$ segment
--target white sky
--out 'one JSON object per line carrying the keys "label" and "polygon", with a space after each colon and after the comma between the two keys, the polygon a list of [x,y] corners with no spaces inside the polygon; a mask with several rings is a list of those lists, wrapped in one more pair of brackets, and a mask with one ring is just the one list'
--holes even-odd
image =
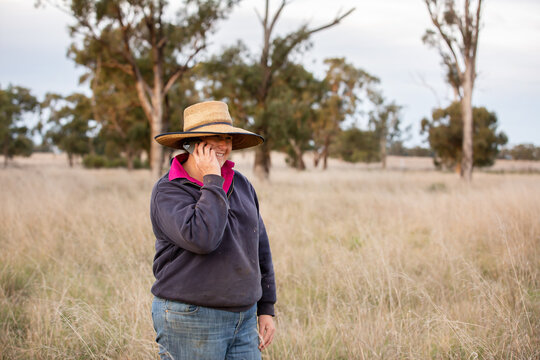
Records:
{"label": "white sky", "polygon": [[[432,108],[441,105],[446,106],[452,99],[451,89],[443,82],[444,73],[437,52],[426,47],[420,39],[430,24],[423,0],[295,0],[285,8],[276,30],[281,33],[293,30],[306,21],[315,26],[328,22],[341,10],[345,11],[352,7],[357,9],[339,25],[314,35],[312,39],[313,46],[303,57],[304,64],[322,78],[324,72],[323,59],[331,57],[345,57],[347,61],[381,79],[381,86],[387,99],[404,106],[402,113],[404,123],[413,125],[412,138],[408,145],[419,145],[424,138],[418,134],[421,117],[429,116]],[[540,0],[485,0],[477,68],[479,73],[473,97],[474,106],[484,106],[497,114],[501,130],[508,135],[510,144],[533,143],[540,146],[540,117],[538,113],[540,91]],[[75,91],[86,91],[86,87],[78,87],[78,77],[83,71],[65,57],[70,41],[67,26],[70,21],[68,16],[51,7],[34,9],[34,0],[0,0],[0,85],[4,87],[10,84],[28,87],[41,99],[46,92],[57,92],[66,95]],[[218,31],[211,39],[213,51],[242,39],[254,53],[259,51],[262,35],[261,27],[255,14],[255,8],[263,12],[264,0],[244,0],[220,26]],[[435,94],[423,82],[435,90]],[[273,0],[274,8],[279,3]]]}

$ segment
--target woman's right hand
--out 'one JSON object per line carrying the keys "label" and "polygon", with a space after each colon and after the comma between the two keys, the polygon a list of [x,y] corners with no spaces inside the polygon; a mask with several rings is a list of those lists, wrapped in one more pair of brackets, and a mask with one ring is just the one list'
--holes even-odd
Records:
{"label": "woman's right hand", "polygon": [[192,154],[195,160],[195,164],[203,177],[209,174],[221,175],[221,170],[220,165],[217,159],[215,152],[209,144],[203,141],[195,145],[195,148]]}

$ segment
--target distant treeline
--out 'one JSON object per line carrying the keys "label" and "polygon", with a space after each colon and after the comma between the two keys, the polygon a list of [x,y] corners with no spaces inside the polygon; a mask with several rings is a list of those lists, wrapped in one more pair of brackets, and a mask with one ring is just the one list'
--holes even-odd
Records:
{"label": "distant treeline", "polygon": [[498,158],[505,159],[517,160],[521,160],[540,161],[540,147],[533,144],[519,144],[509,148],[504,148],[499,152]]}
{"label": "distant treeline", "polygon": [[[68,155],[69,164],[73,165],[75,157],[80,157],[84,166],[89,168],[124,167],[131,169],[149,168],[150,129],[134,99],[128,108],[121,108],[123,103],[106,105],[82,94],[74,94],[64,97],[50,93],[40,102],[34,97],[29,89],[10,85],[5,89],[0,89],[2,120],[1,125],[2,137],[0,143],[4,155],[4,164],[15,155],[29,156],[34,151],[62,151]],[[436,166],[440,168],[454,168],[460,161],[462,128],[461,127],[460,108],[456,102],[445,109],[434,109],[432,120],[422,119],[422,134],[426,134],[429,147],[405,147],[403,138],[410,133],[410,128],[402,129],[398,108],[389,109],[387,105],[369,112],[370,119],[367,130],[354,126],[344,129],[337,123],[330,123],[332,116],[324,112],[329,110],[321,103],[311,102],[305,106],[306,113],[301,112],[293,99],[289,109],[283,104],[282,113],[288,112],[291,119],[283,119],[282,124],[288,126],[279,130],[283,136],[273,141],[272,149],[287,153],[287,164],[300,170],[305,168],[303,153],[314,152],[314,166],[324,165],[328,156],[339,158],[349,162],[382,162],[387,155],[433,157]],[[497,117],[484,108],[475,108],[475,166],[490,166],[496,157],[516,159],[539,160],[540,149],[531,144],[520,144],[499,153],[499,147],[507,142],[506,136],[496,130]],[[40,120],[34,128],[27,126],[24,115],[32,112],[40,115]],[[168,114],[172,118],[181,119],[182,107],[171,103]],[[171,121],[168,131],[182,131],[181,121]],[[31,135],[38,135],[43,141],[39,144],[32,144]],[[320,137],[326,132],[331,133],[331,141],[321,141]],[[392,114],[393,119],[390,123],[388,114]],[[323,79],[319,85],[326,86]],[[98,118],[96,112],[103,112]],[[110,96],[126,96],[116,94]],[[244,126],[248,127],[249,120]]]}
{"label": "distant treeline", "polygon": [[[306,152],[314,152],[314,165],[325,169],[330,156],[353,162],[381,162],[385,168],[387,154],[433,157],[435,165],[441,168],[454,168],[462,162],[464,116],[459,101],[433,110],[432,116],[421,120],[422,132],[429,144],[429,149],[417,147],[408,150],[404,145],[412,127],[404,127],[402,121],[402,105],[385,97],[379,78],[343,58],[324,59],[325,73],[319,77],[304,66],[301,55],[309,50],[313,34],[339,24],[354,8],[338,15],[327,23],[314,27],[307,23],[288,33],[276,35],[274,27],[288,3],[284,1],[273,13],[267,3],[263,14],[259,14],[264,38],[259,49],[249,49],[240,41],[204,58],[201,54],[218,23],[227,16],[238,1],[201,2],[189,7],[188,1],[177,5],[177,19],[162,15],[174,6],[160,0],[158,7],[146,2],[111,2],[105,7],[93,2],[52,2],[71,15],[74,22],[70,28],[72,42],[67,55],[86,71],[79,81],[88,85],[89,95],[76,93],[65,96],[51,93],[39,100],[27,88],[11,85],[0,87],[0,142],[5,164],[15,155],[30,155],[34,146],[30,138],[40,138],[39,150],[55,149],[66,152],[70,166],[76,157],[83,158],[83,165],[90,167],[125,166],[129,169],[150,167],[157,174],[171,152],[167,152],[152,139],[161,132],[183,131],[183,108],[196,102],[209,99],[222,100],[227,103],[235,124],[265,136],[266,142],[256,148],[254,168],[257,176],[266,177],[270,170],[270,150],[285,152],[288,165],[300,170],[307,168],[303,157]],[[490,166],[508,138],[497,129],[497,116],[483,107],[473,109],[474,135],[474,166]],[[39,119],[30,127],[28,116],[38,114]]]}

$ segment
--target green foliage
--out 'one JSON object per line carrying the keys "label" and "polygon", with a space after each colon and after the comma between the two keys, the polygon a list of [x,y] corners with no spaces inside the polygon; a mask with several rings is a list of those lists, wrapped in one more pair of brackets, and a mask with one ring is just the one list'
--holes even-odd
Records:
{"label": "green foliage", "polygon": [[330,58],[323,61],[328,67],[324,80],[325,90],[318,113],[317,120],[313,125],[314,141],[318,154],[324,158],[324,167],[326,163],[326,159],[329,154],[329,149],[334,137],[341,132],[340,126],[347,116],[353,116],[357,111],[358,104],[365,100],[366,95],[371,86],[379,82],[379,79],[360,69],[351,64],[346,62],[344,58]]}
{"label": "green foliage", "polygon": [[[426,118],[422,119],[422,133],[427,133],[429,142],[431,147],[435,153],[434,162],[437,167],[442,167],[450,169],[461,163],[462,151],[463,125],[460,103],[455,102],[446,108],[438,108],[433,110],[431,121]],[[491,166],[499,151],[499,147],[507,142],[507,136],[502,132],[497,132],[497,118],[495,113],[489,112],[485,107],[475,108],[473,110],[474,143],[473,141],[474,157],[474,166]]]}
{"label": "green foliage", "polygon": [[233,46],[224,48],[221,53],[211,57],[205,62],[200,63],[197,68],[197,74],[204,83],[202,90],[203,97],[207,98],[220,99],[227,102],[231,115],[234,120],[235,125],[253,130],[254,118],[256,111],[256,95],[262,80],[262,73],[257,63],[252,59],[246,46],[240,40]]}
{"label": "green foliage", "polygon": [[[218,20],[226,17],[231,9],[240,0],[185,0],[181,2],[171,2],[164,0],[141,1],[137,0],[72,0],[64,2],[70,6],[67,12],[71,13],[76,21],[70,29],[74,40],[69,53],[75,62],[86,67],[89,71],[81,80],[91,80],[94,95],[96,117],[108,127],[107,132],[112,133],[126,154],[131,169],[134,156],[144,149],[150,153],[155,177],[159,174],[163,148],[152,140],[154,136],[169,129],[169,117],[181,103],[171,102],[168,96],[177,97],[172,93],[181,94],[186,84],[177,85],[194,65],[194,60],[207,45],[207,37],[214,30]],[[137,136],[141,133],[129,134],[128,129],[144,117],[149,126],[146,141],[140,141]],[[129,105],[134,99],[142,109],[138,115],[133,105]],[[179,97],[188,101],[189,95]],[[103,104],[98,98],[108,99]]]}
{"label": "green foliage", "polygon": [[[126,159],[121,157],[111,158],[104,155],[92,154],[88,154],[83,157],[83,166],[90,169],[111,168],[118,168],[122,167],[124,168],[128,166]],[[143,163],[138,159],[133,163],[137,164],[133,168],[141,168],[145,167]]]}
{"label": "green foliage", "polygon": [[518,144],[509,149],[503,149],[500,154],[500,158],[508,158],[516,160],[525,160],[540,161],[540,147],[536,146],[533,144]]}
{"label": "green foliage", "polygon": [[391,144],[393,140],[400,137],[402,132],[401,127],[400,111],[403,108],[395,103],[396,102],[387,103],[383,96],[378,92],[371,91],[369,96],[371,101],[375,108],[369,112],[369,125],[376,134],[377,138],[386,146],[386,144]]}
{"label": "green foliage", "polygon": [[183,112],[185,108],[202,100],[199,92],[196,88],[195,83],[200,81],[196,70],[198,66],[193,70],[187,73],[173,85],[165,99],[165,113],[163,127],[164,131],[183,131]]}
{"label": "green foliage", "polygon": [[[400,112],[402,107],[393,102],[388,103],[384,98],[379,90],[368,89],[368,96],[374,108],[369,113],[369,124],[379,142],[380,152],[380,157],[382,162],[383,168],[386,168],[386,160],[387,148],[391,146],[395,141],[399,141],[402,136],[401,121]],[[410,131],[410,125],[406,130],[406,131]]]}
{"label": "green foliage", "polygon": [[380,151],[378,138],[376,133],[372,131],[364,131],[357,128],[353,128],[343,131],[338,135],[337,140],[332,149],[333,152],[347,162],[357,163],[355,162],[367,162],[367,163],[380,161]]}
{"label": "green foliage", "polygon": [[29,130],[26,126],[22,125],[22,118],[25,113],[33,112],[38,109],[38,103],[35,97],[31,94],[29,89],[22,87],[9,85],[5,90],[0,87],[0,148],[4,157],[4,166],[6,166],[8,159],[16,155],[30,156],[33,149],[33,143],[29,136]]}
{"label": "green foliage", "polygon": [[[246,56],[244,61],[243,57],[234,56],[242,53],[237,51],[230,53],[233,59],[239,60],[238,64],[243,65],[240,69],[242,74],[248,76],[241,79],[240,83],[231,86],[245,87],[245,91],[236,92],[234,97],[248,93],[250,98],[255,100],[254,104],[247,105],[252,108],[245,112],[252,129],[257,133],[266,138],[266,142],[256,148],[254,169],[257,176],[263,178],[267,178],[270,170],[270,150],[279,144],[273,144],[280,137],[273,133],[275,129],[281,130],[282,117],[272,116],[275,109],[280,108],[279,104],[283,101],[283,92],[275,90],[281,85],[283,72],[286,72],[288,67],[294,65],[293,55],[304,51],[310,46],[309,39],[315,33],[321,31],[337,24],[345,17],[351,13],[354,9],[336,17],[332,22],[316,28],[310,29],[307,24],[301,24],[298,29],[280,36],[273,35],[275,25],[288,1],[282,1],[273,15],[269,13],[269,0],[266,3],[264,15],[259,16],[263,27],[263,41],[260,56]],[[300,159],[292,161],[301,168],[301,154],[302,146],[298,144],[292,145]],[[224,80],[228,83],[235,82],[235,78]],[[222,84],[214,83],[218,87]]]}
{"label": "green foliage", "polygon": [[[357,105],[368,98],[368,92],[375,93],[371,87],[380,80],[346,62],[344,58],[328,59],[324,61],[328,66],[327,76],[321,81],[299,64],[281,61],[279,69],[275,71],[271,87],[267,89],[266,98],[263,107],[256,101],[264,73],[260,65],[251,56],[243,44],[239,42],[235,46],[227,48],[198,67],[198,73],[204,81],[203,93],[205,97],[221,99],[227,102],[236,124],[258,132],[261,124],[265,124],[267,133],[271,138],[271,148],[284,151],[287,155],[287,164],[298,169],[304,169],[305,165],[302,158],[303,153],[314,148],[325,157],[329,155],[329,148],[334,138],[342,133],[340,126],[347,116],[354,116],[357,111]],[[343,152],[349,161],[373,161],[380,156],[373,154],[379,152],[362,148],[351,157],[345,149]],[[386,119],[398,112],[399,107],[393,103],[384,105],[386,113],[382,115],[382,106],[376,116]],[[399,121],[390,125],[393,129],[399,129]],[[285,46],[285,40],[278,40],[279,46]],[[389,137],[395,136],[396,132],[390,132]],[[373,113],[373,124],[375,124],[375,113]],[[370,145],[373,140],[370,136]]]}
{"label": "green foliage", "polygon": [[148,160],[144,160],[144,161],[139,158],[135,158],[134,161],[134,169],[150,169],[150,165]]}
{"label": "green foliage", "polygon": [[301,65],[289,63],[282,71],[282,75],[271,91],[271,101],[268,106],[268,112],[272,117],[281,120],[272,122],[270,129],[275,138],[275,146],[287,154],[286,160],[289,165],[300,170],[305,170],[305,165],[302,157],[304,152],[311,149],[312,129],[317,117],[317,107],[323,95],[323,84]]}
{"label": "green foliage", "polygon": [[234,46],[224,49],[222,54],[213,57],[199,67],[199,73],[205,81],[206,85],[203,89],[204,96],[226,101],[236,124],[257,132],[261,123],[265,123],[267,133],[271,140],[272,149],[280,149],[288,154],[287,162],[293,167],[300,169],[306,168],[301,155],[310,148],[309,142],[312,138],[312,130],[313,124],[316,120],[316,108],[320,102],[323,92],[323,84],[301,65],[289,61],[285,62],[281,58],[280,67],[276,72],[271,86],[267,90],[264,106],[260,106],[257,100],[263,75],[262,67],[251,58],[244,45],[240,42]]}
{"label": "green foliage", "polygon": [[105,156],[93,154],[89,154],[83,157],[83,166],[86,168],[95,168],[97,169],[105,167],[107,160]]}
{"label": "green foliage", "polygon": [[90,125],[90,121],[94,118],[90,99],[83,94],[75,93],[66,97],[49,93],[43,102],[42,107],[48,109],[50,113],[47,123],[49,127],[45,135],[46,139],[50,140],[56,146],[67,153],[70,166],[73,166],[73,156],[77,155],[81,156],[90,152],[90,138],[89,133],[94,128]]}
{"label": "green foliage", "polygon": [[392,143],[389,149],[389,154],[392,155],[401,156],[424,157],[432,157],[434,152],[430,149],[419,146],[415,146],[410,148],[405,147],[402,141],[397,141]]}

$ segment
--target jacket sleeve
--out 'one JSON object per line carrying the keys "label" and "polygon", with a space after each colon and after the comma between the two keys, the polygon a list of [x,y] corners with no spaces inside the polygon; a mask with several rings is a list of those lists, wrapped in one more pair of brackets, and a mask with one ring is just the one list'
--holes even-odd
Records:
{"label": "jacket sleeve", "polygon": [[[276,302],[276,293],[275,278],[269,241],[263,220],[259,212],[259,263],[261,274],[262,297],[257,304],[257,315],[268,315],[275,316],[274,305]],[[254,193],[257,209],[259,209],[258,201],[255,192]]]}
{"label": "jacket sleeve", "polygon": [[155,196],[155,208],[154,217],[164,235],[180,247],[191,252],[199,254],[207,254],[212,252],[220,245],[226,225],[229,206],[226,195],[222,187],[224,180],[220,175],[206,175],[203,179],[203,185],[200,198],[197,202],[190,194],[177,187],[171,186],[164,186],[158,190]]}

